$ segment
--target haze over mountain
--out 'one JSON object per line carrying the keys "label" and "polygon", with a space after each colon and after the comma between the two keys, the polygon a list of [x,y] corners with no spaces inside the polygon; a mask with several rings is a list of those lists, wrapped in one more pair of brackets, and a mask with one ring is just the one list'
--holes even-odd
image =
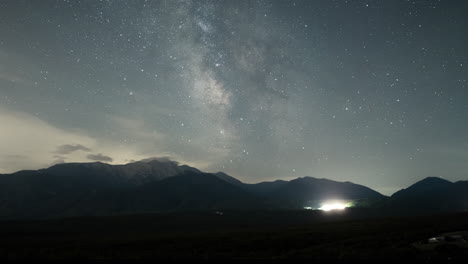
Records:
{"label": "haze over mountain", "polygon": [[356,201],[355,206],[361,206],[360,201],[365,201],[369,204],[385,201],[384,207],[390,210],[409,211],[446,211],[467,210],[468,186],[467,182],[454,183],[434,177],[428,178],[396,193],[389,198],[367,187],[349,182],[340,182],[310,177],[303,177],[288,181],[263,182],[255,184],[246,184],[222,172],[214,173],[205,173],[195,168],[166,159],[151,159],[120,165],[111,165],[99,162],[87,163],[66,163],[39,170],[20,171],[12,174],[0,175],[0,215],[1,219],[56,217],[87,215],[103,215],[156,212],[223,210],[227,209],[240,210],[267,209],[301,209],[314,204],[317,209],[321,201],[330,200]]}

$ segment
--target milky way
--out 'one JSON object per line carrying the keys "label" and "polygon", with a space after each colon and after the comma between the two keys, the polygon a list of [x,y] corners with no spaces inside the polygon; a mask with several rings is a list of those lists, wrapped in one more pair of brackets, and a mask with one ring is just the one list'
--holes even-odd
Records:
{"label": "milky way", "polygon": [[387,194],[427,176],[438,176],[453,180],[468,179],[468,94],[467,90],[468,64],[468,5],[461,1],[48,1],[27,1],[9,0],[0,2],[0,173],[40,168],[63,162],[99,161],[118,164],[154,157],[168,157],[207,171],[223,171],[246,182],[253,182],[309,176],[361,183]]}

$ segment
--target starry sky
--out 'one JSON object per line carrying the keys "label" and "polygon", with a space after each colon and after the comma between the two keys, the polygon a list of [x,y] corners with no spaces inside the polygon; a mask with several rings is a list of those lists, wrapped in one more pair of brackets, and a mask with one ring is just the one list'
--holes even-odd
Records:
{"label": "starry sky", "polygon": [[5,0],[0,2],[0,173],[8,173],[23,169],[38,169],[59,163],[101,161],[117,165],[151,157],[167,157],[207,171],[223,171],[245,182],[250,183],[307,176],[360,183],[388,195],[427,176],[437,176],[452,180],[468,180],[468,4],[463,1],[334,1],[330,0],[282,1],[168,1],[99,1]]}

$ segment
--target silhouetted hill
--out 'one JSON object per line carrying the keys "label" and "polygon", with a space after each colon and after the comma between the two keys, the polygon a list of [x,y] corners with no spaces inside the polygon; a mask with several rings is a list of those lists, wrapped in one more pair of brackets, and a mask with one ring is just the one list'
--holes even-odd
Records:
{"label": "silhouetted hill", "polygon": [[46,169],[23,171],[0,176],[0,219],[35,218],[42,218],[87,215],[105,215],[181,211],[198,211],[232,209],[238,210],[255,209],[295,209],[313,205],[318,205],[325,200],[342,200],[351,201],[359,207],[376,208],[387,214],[394,212],[402,213],[454,211],[468,210],[468,182],[461,181],[454,183],[435,177],[430,177],[396,193],[389,198],[367,187],[349,182],[340,182],[310,177],[303,177],[288,181],[279,180],[272,182],[263,182],[255,184],[246,184],[222,172],[214,173],[204,173],[195,168],[165,159],[152,159],[121,165],[111,165],[99,162],[89,163],[70,163],[56,165]]}
{"label": "silhouetted hill", "polygon": [[113,168],[106,164],[70,164],[67,166],[55,166],[48,169],[33,171],[22,171],[8,175],[1,175],[0,180],[0,216],[5,217],[12,216],[25,218],[46,215],[53,215],[73,205],[85,196],[104,190],[125,188],[127,185],[122,179],[113,174],[107,172]]}
{"label": "silhouetted hill", "polygon": [[452,182],[436,177],[428,177],[412,185],[405,189],[398,191],[392,195],[392,198],[399,198],[415,196],[431,194],[435,194],[435,193],[444,191],[452,185]]}
{"label": "silhouetted hill", "polygon": [[256,198],[242,189],[235,186],[219,178],[213,174],[189,171],[159,181],[155,181],[132,188],[121,190],[108,190],[104,192],[97,193],[80,201],[74,206],[69,208],[61,213],[60,216],[97,215],[104,215],[157,212],[188,211],[199,211],[233,209],[247,209],[260,208],[260,203]]}
{"label": "silhouetted hill", "polygon": [[323,200],[346,200],[369,199],[381,199],[385,197],[383,195],[367,187],[349,182],[338,182],[326,179],[319,179],[311,177],[301,177],[285,183],[279,183],[277,188],[269,193],[266,193],[266,197],[270,200],[270,202],[286,208],[301,208],[311,202]]}
{"label": "silhouetted hill", "polygon": [[404,212],[410,212],[414,213],[429,212],[462,211],[468,210],[468,182],[464,181],[460,181],[455,183],[436,177],[428,177],[416,183],[405,189],[399,191],[392,195],[388,205],[392,209]]}
{"label": "silhouetted hill", "polygon": [[239,186],[243,185],[243,183],[237,179],[223,172],[218,172],[214,174],[214,175],[223,180],[229,183]]}
{"label": "silhouetted hill", "polygon": [[249,209],[258,207],[258,202],[255,197],[233,184],[221,179],[214,174],[185,172],[185,173],[157,182],[153,182],[142,186],[136,189],[134,197],[137,201],[138,206],[144,211],[154,208],[160,208],[166,210],[203,210],[226,209],[234,208],[241,209]]}
{"label": "silhouetted hill", "polygon": [[99,162],[89,163],[66,163],[35,171],[22,171],[8,175],[0,175],[0,217],[4,219],[15,218],[59,217],[85,215],[110,215],[115,214],[178,211],[236,209],[240,210],[266,208],[272,209],[283,208],[303,208],[309,200],[322,200],[331,198],[342,199],[378,198],[383,196],[365,187],[350,183],[343,183],[322,179],[307,177],[289,181],[266,182],[255,184],[246,184],[222,172],[211,174],[202,172],[186,165],[181,166],[176,162],[164,159],[151,159],[122,165],[111,165]]}
{"label": "silhouetted hill", "polygon": [[0,175],[0,217],[7,218],[11,216],[24,218],[57,215],[74,207],[82,201],[98,195],[106,195],[111,191],[121,191],[139,186],[143,184],[168,178],[184,172],[200,172],[196,169],[185,165],[180,167],[176,162],[170,161],[150,160],[131,163],[124,165],[111,165],[99,162],[87,163],[67,163],[55,165],[46,169],[23,171],[5,175]]}

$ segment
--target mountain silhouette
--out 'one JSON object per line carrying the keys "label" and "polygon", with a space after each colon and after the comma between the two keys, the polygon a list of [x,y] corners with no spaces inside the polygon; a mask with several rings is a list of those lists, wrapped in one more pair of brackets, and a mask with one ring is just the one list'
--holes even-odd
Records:
{"label": "mountain silhouette", "polygon": [[101,197],[109,193],[126,191],[151,182],[158,181],[186,172],[200,172],[196,169],[185,165],[179,166],[176,162],[170,161],[151,160],[131,163],[124,165],[111,165],[99,162],[87,163],[67,163],[55,165],[46,169],[24,171],[20,171],[12,174],[0,175],[0,217],[7,217],[11,216],[24,218],[40,216],[58,215],[73,208],[84,200],[88,200],[92,197]]}
{"label": "mountain silhouette", "polygon": [[393,194],[389,199],[388,204],[390,208],[406,212],[412,212],[416,213],[425,212],[465,211],[468,210],[468,181],[451,182],[447,180],[436,177],[428,177],[420,181],[419,181],[405,189],[403,189]]}
{"label": "mountain silhouette", "polygon": [[385,197],[383,195],[367,187],[349,182],[339,182],[326,179],[319,179],[312,177],[302,177],[286,182],[276,182],[276,186],[269,186],[273,189],[269,192],[264,193],[264,195],[270,202],[283,208],[303,208],[306,204],[316,204],[323,200],[346,200],[369,199],[381,199]]}
{"label": "mountain silhouette", "polygon": [[452,185],[452,182],[447,180],[436,177],[428,177],[420,181],[419,181],[405,189],[403,189],[393,194],[392,197],[396,199],[400,199],[406,197],[413,197],[422,195],[433,194],[444,191]]}
{"label": "mountain silhouette", "polygon": [[251,209],[260,207],[258,200],[253,196],[242,189],[221,179],[214,174],[190,171],[179,174],[159,181],[155,181],[133,187],[133,188],[105,190],[87,197],[79,201],[72,207],[68,208],[59,214],[60,216],[101,215],[158,212],[189,211],[199,211],[229,209]]}
{"label": "mountain silhouette", "polygon": [[122,165],[111,165],[99,162],[87,163],[67,163],[55,165],[45,169],[21,171],[15,173],[0,175],[0,219],[21,219],[97,215],[185,211],[277,209],[294,209],[303,208],[312,204],[317,208],[323,200],[338,200],[353,201],[355,205],[378,206],[392,211],[407,212],[430,212],[468,210],[468,182],[452,182],[434,177],[427,178],[397,192],[389,198],[367,187],[349,182],[341,182],[311,177],[303,177],[287,181],[281,180],[251,184],[246,184],[223,172],[205,173],[195,168],[165,159],[150,159]]}

